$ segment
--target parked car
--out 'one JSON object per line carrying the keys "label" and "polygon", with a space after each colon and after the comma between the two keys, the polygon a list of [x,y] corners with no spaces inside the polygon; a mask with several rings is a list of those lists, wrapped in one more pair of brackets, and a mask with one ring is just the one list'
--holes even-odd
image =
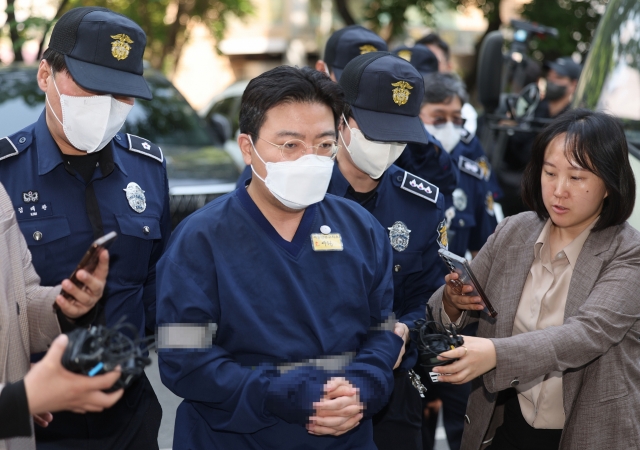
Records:
{"label": "parked car", "polygon": [[198,114],[207,121],[209,125],[213,127],[227,152],[231,155],[240,171],[246,167],[237,143],[237,138],[239,131],[239,114],[242,95],[250,80],[241,80],[229,86],[222,92],[213,97],[207,104],[207,105],[199,110]]}
{"label": "parked car", "polygon": [[[161,147],[167,163],[172,221],[174,227],[186,216],[213,199],[234,189],[239,172],[233,160],[221,146],[223,142],[216,140],[216,134],[207,123],[198,116],[196,112],[165,76],[153,69],[146,69],[144,74],[153,94],[153,99],[149,101],[137,99],[127,119],[122,131],[147,138]],[[11,134],[36,121],[44,109],[45,99],[44,93],[39,89],[36,79],[37,67],[17,65],[0,68],[0,137]]]}
{"label": "parked car", "polygon": [[591,49],[583,69],[574,100],[574,106],[585,107],[594,110],[606,111],[620,118],[624,126],[629,146],[630,160],[636,179],[636,200],[634,212],[629,220],[630,224],[640,231],[640,2],[636,0],[611,0],[599,24],[591,45]]}

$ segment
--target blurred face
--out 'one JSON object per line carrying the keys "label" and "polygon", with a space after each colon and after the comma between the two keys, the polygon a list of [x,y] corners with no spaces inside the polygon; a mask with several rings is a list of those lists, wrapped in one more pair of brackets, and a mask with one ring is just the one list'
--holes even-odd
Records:
{"label": "blurred face", "polygon": [[541,181],[542,195],[545,206],[554,225],[571,232],[575,237],[586,228],[601,212],[607,193],[605,185],[601,178],[589,171],[581,168],[574,162],[568,160],[564,154],[566,134],[561,134],[551,141],[545,152]]}
{"label": "blurred face", "polygon": [[447,57],[444,51],[436,45],[433,44],[425,46],[430,49],[435,55],[438,60],[438,71],[442,73],[448,73],[452,71],[452,67],[450,62]]}
{"label": "blurred face", "polygon": [[570,78],[571,77],[561,75],[552,69],[550,69],[547,74],[545,78],[546,78],[547,83],[551,83],[560,86],[564,87],[566,89],[565,93],[562,97],[562,99],[570,99],[575,91],[577,85],[577,81]]}

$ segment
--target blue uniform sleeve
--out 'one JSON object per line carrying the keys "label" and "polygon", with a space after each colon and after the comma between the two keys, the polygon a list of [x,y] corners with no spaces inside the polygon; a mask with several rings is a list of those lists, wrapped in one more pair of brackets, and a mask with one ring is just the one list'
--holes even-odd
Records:
{"label": "blue uniform sleeve", "polygon": [[368,419],[385,406],[393,388],[393,369],[404,341],[392,331],[395,324],[393,310],[392,249],[382,227],[376,224],[375,244],[380,255],[376,275],[377,282],[369,296],[369,302],[371,315],[371,327],[361,347],[353,360],[345,369],[345,378],[358,388],[361,402],[365,405],[364,417]]}
{"label": "blue uniform sleeve", "polygon": [[[274,365],[263,365],[256,367],[246,367],[241,365],[222,347],[214,342],[204,343],[202,349],[161,349],[159,353],[159,365],[162,382],[175,394],[189,400],[213,429],[242,433],[251,433],[275,424],[278,417],[292,423],[306,424],[313,411],[312,404],[320,399],[329,376],[323,371],[312,367],[299,367],[281,374]],[[158,265],[158,322],[160,327],[170,324],[220,325],[221,315],[213,250],[204,233],[185,228],[177,232],[167,252]]]}
{"label": "blue uniform sleeve", "polygon": [[454,191],[458,182],[458,168],[454,163],[449,153],[441,149],[437,149],[435,145],[431,143],[426,145],[422,144],[409,143],[395,163],[396,165],[417,176],[422,178],[439,187],[440,191],[444,195],[449,195]]}
{"label": "blue uniform sleeve", "polygon": [[492,195],[486,182],[478,180],[475,187],[475,225],[470,231],[468,247],[468,251],[479,251],[486,242],[489,237],[494,231],[497,225],[497,221],[494,213],[490,214],[488,210],[489,205],[487,197]]}
{"label": "blue uniform sleeve", "polygon": [[148,272],[143,289],[143,294],[142,299],[145,312],[145,326],[152,334],[156,328],[156,266],[169,240],[171,232],[171,217],[169,200],[168,181],[166,171],[166,162],[163,162],[164,171],[163,210],[160,220],[161,238],[154,242],[149,261]]}

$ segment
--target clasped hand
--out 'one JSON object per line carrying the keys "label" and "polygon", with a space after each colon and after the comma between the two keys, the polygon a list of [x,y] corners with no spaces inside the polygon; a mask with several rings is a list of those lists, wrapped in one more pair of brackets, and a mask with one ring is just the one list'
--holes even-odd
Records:
{"label": "clasped hand", "polygon": [[363,416],[362,412],[364,407],[360,401],[357,389],[343,377],[333,377],[324,385],[324,394],[321,400],[313,404],[314,410],[314,415],[309,418],[309,422],[307,428],[310,434],[319,435],[328,435],[339,436],[358,426]]}

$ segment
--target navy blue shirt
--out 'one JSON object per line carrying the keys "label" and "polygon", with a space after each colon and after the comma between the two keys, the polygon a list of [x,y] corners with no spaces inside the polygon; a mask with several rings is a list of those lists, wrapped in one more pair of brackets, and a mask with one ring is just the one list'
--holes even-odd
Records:
{"label": "navy blue shirt", "polygon": [[[88,197],[91,190],[95,193],[103,232],[117,231],[118,237],[109,249],[110,257],[110,269],[103,298],[104,316],[107,325],[112,325],[123,316],[144,334],[145,325],[150,331],[155,329],[156,272],[155,266],[170,235],[170,219],[168,189],[165,165],[160,149],[146,140],[120,133],[100,152],[108,152],[101,160],[108,163],[96,167],[92,178],[87,184],[81,175],[65,168],[63,156],[48,130],[44,112],[37,122],[0,141],[0,152],[5,155],[0,161],[0,179],[10,196],[15,209],[18,222],[32,254],[33,264],[44,285],[55,285],[69,277],[95,238],[95,223],[90,220],[90,214],[96,215],[97,211],[88,211]],[[143,211],[137,213],[130,204],[125,190],[132,181],[143,190],[146,204]]]}
{"label": "navy blue shirt", "polygon": [[460,170],[460,176],[458,185],[452,194],[445,197],[446,212],[448,228],[449,251],[464,257],[467,250],[472,251],[480,250],[488,238],[494,231],[497,224],[493,207],[493,194],[486,179],[486,173],[483,167],[471,158],[476,154],[469,151],[468,145],[463,142],[459,142],[452,152],[451,157]]}
{"label": "navy blue shirt", "polygon": [[[376,219],[355,203],[331,195],[306,209],[292,242],[284,240],[262,214],[244,187],[211,202],[184,220],[176,229],[165,254],[158,264],[158,322],[162,332],[169,323],[218,328],[212,341],[206,342],[200,350],[165,348],[158,353],[162,381],[175,393],[185,399],[177,410],[173,450],[200,448],[215,449],[374,449],[371,416],[385,406],[393,386],[392,370],[403,342],[394,334],[392,256],[385,232]],[[304,427],[313,411],[312,403],[321,399],[324,384],[333,376],[343,376],[359,389],[360,400],[365,404],[364,418],[358,427],[339,437],[313,436]],[[312,235],[321,234],[321,226],[325,233],[340,235],[343,251],[314,251]],[[343,363],[328,369],[308,360],[329,358]],[[283,371],[281,364],[300,363]]]}

